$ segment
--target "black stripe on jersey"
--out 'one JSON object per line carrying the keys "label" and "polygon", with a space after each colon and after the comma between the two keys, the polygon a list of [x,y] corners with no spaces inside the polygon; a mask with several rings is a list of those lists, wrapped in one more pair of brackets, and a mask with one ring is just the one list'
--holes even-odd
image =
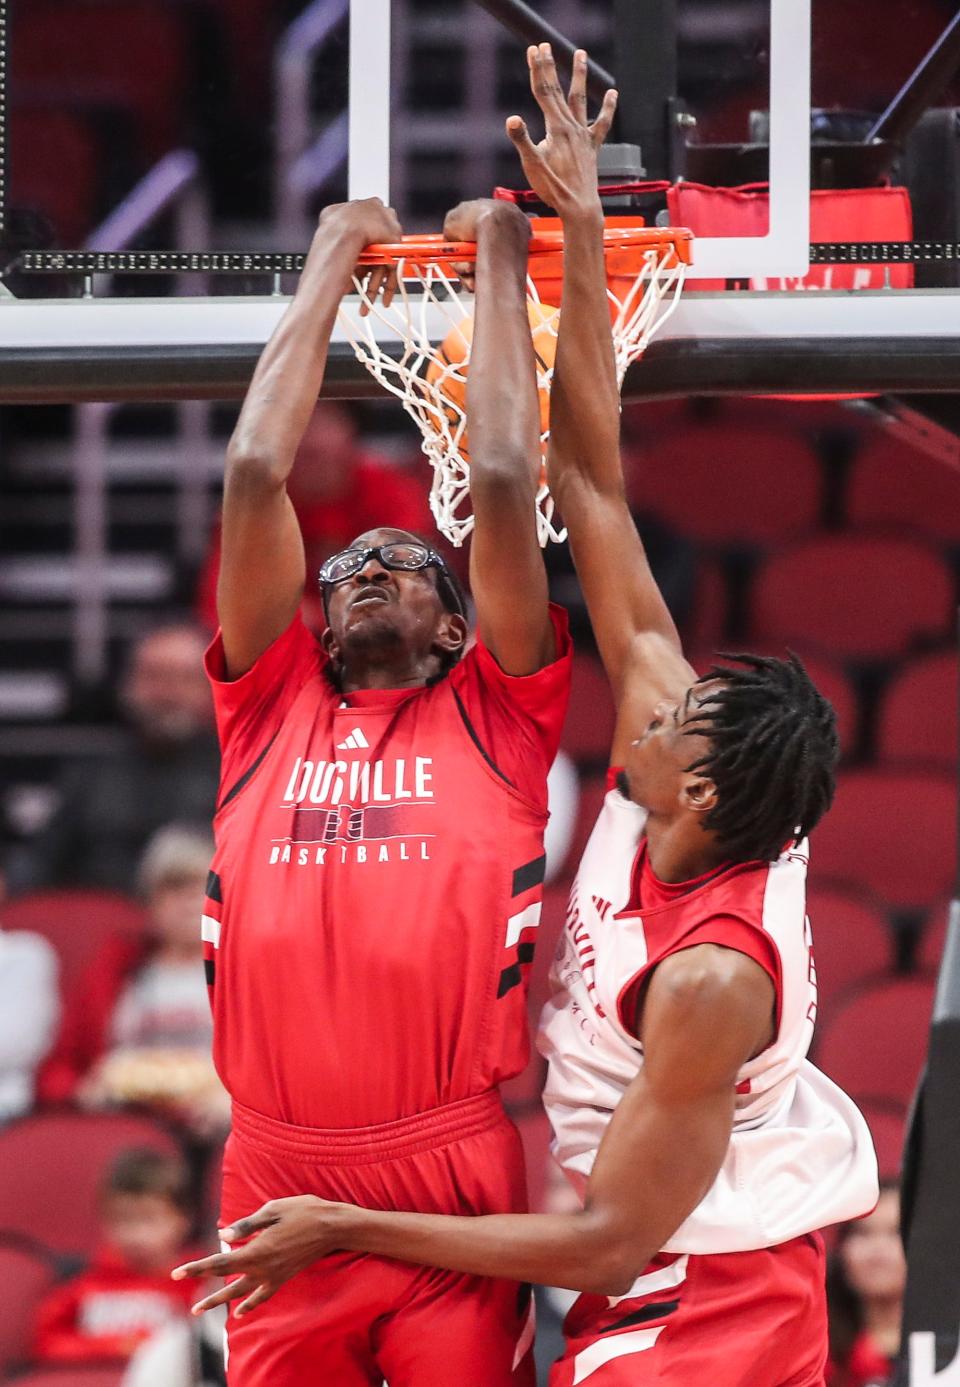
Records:
{"label": "black stripe on jersey", "polygon": [[512,896],[516,897],[531,888],[542,884],[545,878],[546,857],[544,853],[538,858],[516,869],[513,874]]}
{"label": "black stripe on jersey", "polygon": [[496,764],[483,746],[475,729],[468,715],[465,707],[456,689],[451,685],[452,692],[465,727],[471,739],[484,760],[495,773],[500,778],[508,785],[515,788],[510,780]]}
{"label": "black stripe on jersey", "polygon": [[208,873],[205,895],[211,900],[222,905],[223,900],[220,876],[211,869]]}
{"label": "black stripe on jersey", "polygon": [[270,749],[277,734],[275,733],[252,764],[226,794],[217,807],[217,812],[226,806],[246,785],[259,767]]}
{"label": "black stripe on jersey", "polygon": [[666,1317],[676,1311],[680,1303],[678,1299],[669,1302],[651,1303],[624,1317],[613,1324],[605,1326],[599,1333],[608,1333],[621,1330],[657,1319]]}
{"label": "black stripe on jersey", "polygon": [[206,982],[208,986],[213,987],[215,980],[215,960],[211,959],[204,959],[204,970]]}
{"label": "black stripe on jersey", "polygon": [[522,981],[521,965],[531,963],[534,957],[535,949],[534,943],[523,942],[518,946],[517,957],[517,962],[504,969],[501,973],[497,993],[497,999],[501,998]]}

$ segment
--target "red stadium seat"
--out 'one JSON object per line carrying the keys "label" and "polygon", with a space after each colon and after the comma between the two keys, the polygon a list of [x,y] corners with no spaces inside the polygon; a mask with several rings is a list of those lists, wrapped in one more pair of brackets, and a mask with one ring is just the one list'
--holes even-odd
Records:
{"label": "red stadium seat", "polygon": [[117,109],[129,113],[135,120],[145,155],[154,160],[178,143],[187,93],[188,63],[186,35],[174,6],[159,6],[150,0],[32,0],[29,5],[18,8],[11,41],[16,53],[16,88],[26,99],[85,109]]}
{"label": "red stadium seat", "polygon": [[57,950],[61,971],[61,991],[67,993],[82,975],[90,960],[107,940],[117,935],[135,939],[144,932],[146,917],[141,906],[129,898],[110,891],[94,889],[39,890],[19,897],[3,905],[4,928],[34,931],[46,937]]}
{"label": "red stadium seat", "polygon": [[798,644],[802,648],[817,648],[845,659],[884,659],[901,653],[917,640],[942,637],[949,630],[953,614],[954,584],[949,568],[934,549],[911,537],[855,534],[813,536],[768,559],[755,577],[751,597],[750,631],[755,640]]}
{"label": "red stadium seat", "polygon": [[913,1096],[926,1056],[933,995],[932,979],[904,977],[869,985],[847,1001],[821,1030],[814,1057],[817,1065],[855,1099],[881,1100],[906,1107]]}
{"label": "red stadium seat", "polygon": [[11,207],[36,211],[51,221],[59,246],[80,246],[95,225],[99,179],[97,145],[85,121],[67,111],[33,107],[15,107],[11,113],[8,139],[10,179],[8,202]]}
{"label": "red stadium seat", "polygon": [[841,774],[834,804],[812,836],[811,870],[814,884],[827,878],[860,886],[884,904],[896,909],[924,909],[948,893],[951,885],[955,847],[956,789],[952,776],[866,768]]}
{"label": "red stadium seat", "polygon": [[51,1366],[36,1368],[9,1381],[12,1387],[15,1381],[16,1387],[121,1387],[126,1371],[124,1365],[96,1365],[64,1365],[60,1367]]}
{"label": "red stadium seat", "polygon": [[928,914],[919,940],[915,958],[915,963],[918,969],[933,974],[938,972],[942,961],[950,910],[952,902],[949,898],[936,904]]}
{"label": "red stadium seat", "polygon": [[876,1102],[862,1102],[860,1106],[870,1128],[876,1148],[881,1180],[894,1180],[899,1177],[906,1131],[905,1111],[897,1105],[883,1104]]}
{"label": "red stadium seat", "polygon": [[723,646],[729,615],[729,592],[726,576],[720,563],[701,554],[697,558],[697,564],[692,615],[684,627],[685,643],[692,648],[715,650]]}
{"label": "red stadium seat", "polygon": [[850,522],[856,525],[895,525],[915,528],[918,532],[960,545],[960,474],[954,466],[912,449],[909,444],[884,431],[873,431],[868,435],[856,457],[849,484],[847,507]]}
{"label": "red stadium seat", "polygon": [[922,763],[949,771],[956,767],[958,754],[956,716],[959,697],[957,655],[951,650],[914,660],[892,680],[885,693],[881,704],[877,740],[877,756],[880,761]]}
{"label": "red stadium seat", "polygon": [[740,548],[753,545],[767,545],[812,529],[820,519],[822,476],[818,457],[812,446],[796,432],[728,421],[688,425],[658,440],[655,448],[633,468],[638,481],[631,489],[632,504],[657,516],[673,529],[700,542]]}
{"label": "red stadium seat", "polygon": [[578,656],[574,659],[571,697],[562,739],[562,746],[574,760],[605,760],[610,752],[615,722],[615,709],[609,683],[600,662],[592,656]]}
{"label": "red stadium seat", "polygon": [[807,905],[813,933],[818,989],[818,1008],[821,1021],[833,1013],[838,1000],[853,987],[873,976],[889,973],[894,963],[893,934],[886,916],[882,909],[866,895],[841,886],[811,885]]}
{"label": "red stadium seat", "polygon": [[51,1258],[28,1244],[0,1239],[0,1373],[25,1360],[29,1354],[36,1308],[54,1280],[55,1269]]}
{"label": "red stadium seat", "polygon": [[18,1121],[0,1132],[0,1231],[33,1238],[59,1253],[88,1254],[99,1236],[98,1191],[112,1163],[123,1150],[144,1146],[172,1156],[179,1153],[178,1143],[166,1129],[146,1117],[122,1114],[49,1113]]}

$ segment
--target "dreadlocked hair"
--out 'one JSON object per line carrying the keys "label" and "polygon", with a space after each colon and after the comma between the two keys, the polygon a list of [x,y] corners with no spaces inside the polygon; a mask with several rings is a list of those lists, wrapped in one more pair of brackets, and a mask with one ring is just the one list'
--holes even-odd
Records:
{"label": "dreadlocked hair", "polygon": [[775,860],[788,841],[804,839],[825,814],[833,800],[839,745],[834,708],[814,685],[800,659],[790,651],[786,660],[755,655],[719,655],[734,665],[716,665],[697,682],[720,681],[717,689],[707,695],[686,729],[709,739],[709,751],[686,770],[701,773],[716,785],[717,803],[704,817],[704,827],[712,831],[732,861]]}

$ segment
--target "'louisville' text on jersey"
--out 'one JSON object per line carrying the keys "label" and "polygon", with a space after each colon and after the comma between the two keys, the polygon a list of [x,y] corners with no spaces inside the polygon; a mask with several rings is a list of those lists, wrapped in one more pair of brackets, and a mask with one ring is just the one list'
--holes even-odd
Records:
{"label": "'louisville' text on jersey", "polygon": [[352,805],[433,799],[432,757],[398,758],[391,763],[383,760],[357,762],[314,760],[297,757],[292,768],[283,798],[284,805],[297,805],[308,802],[314,805],[338,805],[344,800]]}

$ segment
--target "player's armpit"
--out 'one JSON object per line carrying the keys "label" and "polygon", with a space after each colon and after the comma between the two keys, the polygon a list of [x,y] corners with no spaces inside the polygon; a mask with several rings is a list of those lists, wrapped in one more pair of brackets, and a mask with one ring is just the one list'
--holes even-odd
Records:
{"label": "player's armpit", "polygon": [[681,703],[690,687],[697,679],[697,673],[684,657],[677,644],[668,637],[656,631],[635,635],[624,648],[622,676],[619,691],[616,695],[617,718],[610,759],[610,765],[618,766],[624,763],[629,746],[644,732],[658,703],[665,699]]}
{"label": "player's armpit", "polygon": [[703,945],[672,956],[656,969],[647,991],[640,1025],[645,1064],[617,1107],[601,1143],[586,1192],[585,1207],[618,1231],[610,1259],[617,1288],[609,1294],[622,1294],[704,1198],[723,1164],[732,1132],[737,1075],[743,1066],[769,1039],[774,998],[773,984],[760,966],[743,955],[712,945]]}

